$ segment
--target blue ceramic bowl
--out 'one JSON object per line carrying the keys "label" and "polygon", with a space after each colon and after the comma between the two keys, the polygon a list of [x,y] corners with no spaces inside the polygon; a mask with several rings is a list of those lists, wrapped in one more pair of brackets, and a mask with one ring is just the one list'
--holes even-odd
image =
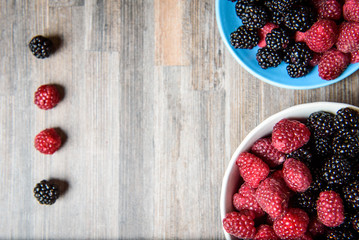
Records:
{"label": "blue ceramic bowl", "polygon": [[256,60],[256,55],[258,47],[251,49],[235,49],[230,43],[230,34],[238,28],[242,24],[240,19],[237,16],[235,10],[235,3],[228,0],[216,0],[216,14],[217,22],[221,36],[226,46],[237,61],[249,72],[256,77],[265,82],[273,85],[279,87],[291,89],[312,89],[326,86],[338,82],[347,77],[359,69],[359,63],[349,65],[347,69],[336,79],[329,81],[321,79],[318,74],[318,68],[316,67],[308,74],[306,76],[299,78],[290,78],[286,69],[287,64],[283,62],[277,67],[275,68],[262,69],[258,64]]}

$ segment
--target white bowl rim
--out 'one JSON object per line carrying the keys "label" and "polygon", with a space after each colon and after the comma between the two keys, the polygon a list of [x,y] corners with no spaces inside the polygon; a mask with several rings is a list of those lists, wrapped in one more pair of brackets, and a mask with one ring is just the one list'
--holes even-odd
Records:
{"label": "white bowl rim", "polygon": [[[226,169],[222,182],[221,192],[220,199],[221,223],[224,218],[226,214],[225,202],[227,189],[227,183],[236,160],[239,154],[244,151],[248,144],[252,139],[255,134],[266,126],[270,124],[274,125],[277,122],[283,118],[303,118],[303,110],[318,109],[311,112],[320,111],[326,111],[335,113],[334,109],[338,110],[342,108],[349,107],[353,108],[359,111],[359,107],[350,104],[344,103],[322,101],[320,102],[315,102],[300,104],[289,107],[274,114],[267,118],[258,125],[252,130],[249,133],[243,140],[237,148],[233,154],[229,163]],[[232,240],[231,235],[227,233],[224,229],[222,224],[223,231],[227,240]],[[295,117],[295,113],[302,113],[301,116]],[[265,134],[261,137],[263,137],[267,134]]]}

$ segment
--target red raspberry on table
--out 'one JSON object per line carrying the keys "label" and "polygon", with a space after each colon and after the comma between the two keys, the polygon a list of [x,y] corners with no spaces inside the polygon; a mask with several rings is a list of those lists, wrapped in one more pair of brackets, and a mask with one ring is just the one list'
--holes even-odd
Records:
{"label": "red raspberry on table", "polygon": [[313,52],[313,58],[310,60],[309,65],[313,67],[318,65],[322,56],[322,53],[317,53]]}
{"label": "red raspberry on table", "polygon": [[257,140],[252,146],[250,152],[262,159],[267,163],[269,167],[273,167],[277,166],[281,164],[285,161],[286,157],[284,153],[280,152],[272,146],[272,140],[269,136],[268,138],[262,138]]}
{"label": "red raspberry on table", "polygon": [[37,150],[44,154],[52,154],[58,150],[60,148],[61,144],[61,138],[57,131],[53,128],[49,128],[51,129],[46,129],[37,134],[34,141],[34,145]]}
{"label": "red raspberry on table", "polygon": [[348,55],[339,51],[335,49],[332,49],[324,53],[319,62],[318,67],[318,72],[320,77],[325,80],[332,80],[338,77],[342,74],[349,64],[350,60]]}
{"label": "red raspberry on table", "polygon": [[236,164],[239,168],[240,174],[243,179],[246,183],[253,188],[257,188],[260,182],[268,176],[269,172],[269,168],[267,164],[259,158],[256,156],[252,154],[247,152],[242,152],[238,157],[236,161]]}
{"label": "red raspberry on table", "polygon": [[336,46],[338,50],[344,53],[348,53],[353,52],[359,50],[359,23],[355,22],[342,22],[342,23],[339,28],[338,38],[337,39]]}
{"label": "red raspberry on table", "polygon": [[284,162],[283,167],[283,177],[289,188],[296,192],[305,192],[310,186],[312,182],[312,176],[310,171],[306,165],[302,162],[298,160],[291,158],[289,158]]}
{"label": "red raspberry on table", "polygon": [[346,21],[359,22],[359,0],[346,0],[343,6],[343,16]]}
{"label": "red raspberry on table", "polygon": [[256,230],[255,228],[253,219],[251,217],[239,212],[231,212],[226,214],[225,218],[223,220],[223,226],[226,232],[238,238],[251,239],[255,236]]}
{"label": "red raspberry on table", "polygon": [[279,240],[279,238],[275,233],[272,227],[268,225],[264,224],[263,224],[258,227],[257,232],[254,238],[254,240]]}
{"label": "red raspberry on table", "polygon": [[330,227],[336,227],[342,224],[344,221],[345,216],[344,215],[344,209],[343,202],[339,194],[333,191],[324,191],[319,194],[319,197],[317,201],[317,214],[318,218],[325,226]]}
{"label": "red raspberry on table", "polygon": [[265,39],[266,35],[272,31],[274,29],[279,27],[279,26],[273,23],[266,23],[262,28],[258,30],[259,41],[258,46],[261,47],[261,48],[266,46],[266,42]]}
{"label": "red raspberry on table", "polygon": [[255,195],[257,201],[260,206],[271,218],[276,219],[283,215],[287,209],[290,195],[287,188],[279,181],[273,178],[269,177],[262,181],[256,190]]}
{"label": "red raspberry on table", "polygon": [[306,33],[306,37],[305,41],[308,46],[312,51],[320,53],[329,50],[336,42],[338,34],[338,28],[336,24],[333,20],[324,19],[320,19],[315,23],[312,26]]}
{"label": "red raspberry on table", "polygon": [[359,50],[356,51],[351,53],[350,63],[354,64],[352,63],[358,63],[359,61]]}
{"label": "red raspberry on table", "polygon": [[287,154],[301,147],[309,141],[310,137],[310,132],[308,128],[302,123],[296,120],[283,119],[274,125],[272,135],[272,145],[279,151]]}
{"label": "red raspberry on table", "polygon": [[317,13],[318,17],[319,18],[323,19],[338,20],[341,18],[342,14],[342,7],[338,1],[334,0],[323,0],[319,5]]}
{"label": "red raspberry on table", "polygon": [[306,32],[296,31],[294,37],[295,42],[305,42],[306,34]]}
{"label": "red raspberry on table", "polygon": [[254,212],[256,218],[259,217],[263,216],[265,214],[257,202],[255,198],[255,189],[249,186],[248,184],[244,183],[244,185],[243,183],[238,191],[238,193],[233,194],[233,204],[237,211],[246,210],[250,210]]}
{"label": "red raspberry on table", "polygon": [[58,89],[53,85],[43,85],[39,87],[35,93],[34,99],[34,103],[41,109],[47,110],[52,108],[56,106],[59,103],[60,99],[60,95]]}
{"label": "red raspberry on table", "polygon": [[303,237],[306,232],[308,224],[309,224],[309,218],[306,212],[300,209],[295,208],[291,208],[281,217],[274,221],[273,228],[276,234],[282,239],[294,239]]}

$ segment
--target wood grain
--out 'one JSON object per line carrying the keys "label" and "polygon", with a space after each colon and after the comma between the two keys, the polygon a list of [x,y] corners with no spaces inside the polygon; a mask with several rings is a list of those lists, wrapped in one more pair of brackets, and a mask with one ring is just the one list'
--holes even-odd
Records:
{"label": "wood grain", "polygon": [[[230,158],[240,142],[257,124],[278,111],[297,104],[318,101],[334,101],[359,105],[359,72],[338,83],[324,88],[310,90],[291,90],[274,87],[257,79],[237,64],[222,42],[216,23],[214,0],[122,0],[118,1],[92,0],[18,1],[0,0],[0,140],[0,191],[0,239],[223,239],[219,208],[219,199],[222,178]],[[60,128],[67,139],[59,151],[50,156],[39,154],[32,145],[37,132],[50,127]],[[47,83],[57,84],[64,92],[64,99],[52,110],[42,111],[33,104],[33,94],[39,86]],[[42,179],[54,179],[60,182],[65,192],[53,206],[38,205],[31,190]],[[50,37],[56,44],[57,50],[49,59],[40,60],[32,57],[27,45],[32,37],[39,34]]]}

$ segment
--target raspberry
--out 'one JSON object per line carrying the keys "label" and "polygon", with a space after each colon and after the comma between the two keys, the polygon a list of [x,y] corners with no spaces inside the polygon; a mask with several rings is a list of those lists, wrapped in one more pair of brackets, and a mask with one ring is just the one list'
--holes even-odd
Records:
{"label": "raspberry", "polygon": [[310,132],[308,128],[302,123],[295,120],[283,119],[274,125],[272,135],[272,143],[275,148],[280,151],[287,154],[301,147],[309,141],[310,136]]}
{"label": "raspberry", "polygon": [[272,146],[272,141],[270,137],[266,138],[262,138],[258,140],[252,145],[251,150],[252,153],[257,156],[263,160],[267,163],[269,167],[274,167],[279,165],[283,163],[286,159],[285,154],[280,152]]}
{"label": "raspberry", "polygon": [[313,67],[318,65],[322,56],[322,55],[323,54],[319,53],[314,52],[313,55],[313,57],[309,63],[309,65]]}
{"label": "raspberry", "polygon": [[306,34],[306,32],[296,31],[294,37],[295,42],[305,42]]}
{"label": "raspberry", "polygon": [[355,51],[351,53],[350,63],[355,64],[353,63],[358,63],[359,61],[359,50]]}
{"label": "raspberry", "polygon": [[303,192],[307,190],[312,182],[312,177],[310,171],[306,165],[302,162],[298,160],[291,158],[289,158],[284,162],[283,167],[283,173],[285,182],[286,182],[290,189],[297,192]]}
{"label": "raspberry", "polygon": [[313,239],[310,234],[306,233],[301,237],[300,236],[299,240],[313,240]]}
{"label": "raspberry", "polygon": [[53,85],[41,85],[37,90],[34,95],[34,103],[41,109],[46,110],[50,109],[54,107],[59,103],[60,99],[60,95],[58,89]]}
{"label": "raspberry", "polygon": [[255,189],[250,187],[247,183],[242,184],[242,185],[237,193],[233,195],[233,204],[237,211],[246,210],[250,210],[254,212],[255,213],[255,217],[260,217],[264,215],[264,211],[261,208],[257,202],[255,198]]}
{"label": "raspberry", "polygon": [[342,12],[342,8],[340,4],[337,0],[323,0],[319,6],[317,16],[318,14],[318,18],[334,20],[338,20],[341,18]]}
{"label": "raspberry", "polygon": [[267,34],[271,32],[273,29],[278,28],[278,25],[277,25],[273,23],[267,23],[262,28],[258,30],[259,41],[258,46],[261,47],[261,48],[266,46],[265,37],[266,39]]}
{"label": "raspberry", "polygon": [[359,50],[359,22],[344,22],[340,25],[339,30],[339,32],[336,44],[337,49],[342,52],[345,53],[355,52],[355,51]]}
{"label": "raspberry", "polygon": [[309,218],[306,212],[300,209],[294,208],[290,208],[292,209],[288,209],[288,212],[274,222],[273,227],[274,230],[277,235],[278,236],[282,239],[292,239],[299,238],[303,237],[307,229],[307,227],[309,223]]}
{"label": "raspberry", "polygon": [[344,71],[347,67],[350,61],[349,56],[335,49],[332,49],[324,53],[319,62],[318,67],[319,76],[323,79],[326,80],[332,80],[340,76]]}
{"label": "raspberry", "polygon": [[44,154],[52,154],[55,152],[60,148],[61,144],[61,138],[60,136],[54,128],[50,128],[52,129],[46,129],[37,134],[34,141],[34,145],[37,150]]}
{"label": "raspberry", "polygon": [[237,157],[236,163],[239,168],[240,174],[245,182],[249,184],[249,186],[254,187],[252,188],[257,188],[260,182],[267,177],[269,173],[269,169],[268,165],[261,160],[261,159],[250,153],[244,152]]}
{"label": "raspberry", "polygon": [[338,34],[338,28],[335,22],[331,20],[324,19],[320,19],[315,23],[312,26],[306,33],[306,37],[305,41],[308,46],[312,51],[321,53],[326,51],[330,49],[336,42]]}
{"label": "raspberry", "polygon": [[272,227],[268,225],[264,224],[263,224],[258,227],[257,232],[254,238],[254,240],[279,240],[278,236],[275,233]]}
{"label": "raspberry", "polygon": [[282,182],[278,180],[270,177],[260,183],[260,184],[256,190],[255,195],[256,199],[258,203],[261,207],[271,218],[276,219],[280,217],[284,214],[288,207],[289,198],[290,196],[288,191],[285,185],[281,183]]}
{"label": "raspberry", "polygon": [[345,20],[355,22],[359,22],[359,1],[357,0],[346,0],[344,5],[343,6],[343,16]]}
{"label": "raspberry", "polygon": [[339,194],[333,191],[324,191],[320,193],[319,198],[317,202],[317,212],[318,218],[325,226],[332,227],[336,227],[340,225],[344,222],[344,208],[342,200]]}
{"label": "raspberry", "polygon": [[256,230],[254,226],[254,222],[252,218],[242,213],[236,212],[231,212],[226,214],[225,218],[223,220],[223,226],[226,232],[236,237],[241,238],[249,239],[254,237],[256,232]]}

